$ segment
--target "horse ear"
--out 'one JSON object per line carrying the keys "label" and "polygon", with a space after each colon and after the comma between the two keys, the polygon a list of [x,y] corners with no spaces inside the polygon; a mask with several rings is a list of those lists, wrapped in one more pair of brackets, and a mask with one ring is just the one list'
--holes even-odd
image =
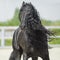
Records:
{"label": "horse ear", "polygon": [[25,2],[23,0],[23,5],[25,5]]}
{"label": "horse ear", "polygon": [[32,5],[31,1],[30,4],[31,5]]}

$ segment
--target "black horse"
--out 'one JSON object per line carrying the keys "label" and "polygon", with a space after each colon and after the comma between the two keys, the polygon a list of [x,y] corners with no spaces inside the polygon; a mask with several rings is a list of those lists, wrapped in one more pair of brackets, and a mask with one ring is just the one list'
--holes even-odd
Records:
{"label": "black horse", "polygon": [[21,24],[18,29],[15,30],[13,37],[12,45],[13,47],[13,52],[12,52],[9,60],[20,60],[21,58],[22,53],[23,55],[23,60],[26,60],[30,57],[32,57],[32,60],[38,60],[38,57],[40,57],[44,60],[50,60],[49,57],[48,47],[47,40],[47,35],[53,34],[50,32],[50,31],[45,28],[42,24],[39,16],[36,9],[34,7],[31,3],[26,3],[24,1],[20,10],[19,17],[19,21],[20,19]]}

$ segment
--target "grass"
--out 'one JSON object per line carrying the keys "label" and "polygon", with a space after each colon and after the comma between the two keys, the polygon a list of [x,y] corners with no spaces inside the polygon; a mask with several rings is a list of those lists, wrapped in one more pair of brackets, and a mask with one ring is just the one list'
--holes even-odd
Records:
{"label": "grass", "polygon": [[60,35],[60,29],[49,29],[53,32],[55,32],[53,33],[57,36]]}
{"label": "grass", "polygon": [[[11,46],[12,44],[12,40],[10,39],[6,39],[5,42],[5,46]],[[0,41],[0,47],[1,45],[1,39]]]}
{"label": "grass", "polygon": [[41,19],[43,20],[41,20],[43,25],[46,26],[60,26],[60,20],[53,21],[49,20]]}
{"label": "grass", "polygon": [[19,16],[19,10],[20,9],[16,8],[13,18],[9,19],[9,20],[4,22],[0,22],[0,26],[16,26],[20,25]]}
{"label": "grass", "polygon": [[5,39],[5,46],[11,46],[12,44],[12,40],[11,39],[7,39],[6,41]]}
{"label": "grass", "polygon": [[53,38],[51,42],[48,43],[51,44],[60,44],[60,38],[54,38],[54,40]]}

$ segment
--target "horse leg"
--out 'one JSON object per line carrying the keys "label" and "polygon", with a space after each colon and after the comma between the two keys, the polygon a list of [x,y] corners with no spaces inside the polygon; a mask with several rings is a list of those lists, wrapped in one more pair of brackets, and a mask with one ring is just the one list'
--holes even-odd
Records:
{"label": "horse leg", "polygon": [[23,51],[21,47],[20,48],[19,52],[20,56],[20,60],[21,60],[21,56],[23,53]]}
{"label": "horse leg", "polygon": [[28,58],[27,53],[23,52],[23,60],[28,60]]}
{"label": "horse leg", "polygon": [[15,57],[16,59],[17,51],[15,50],[13,50],[9,59],[10,60],[16,60]]}
{"label": "horse leg", "polygon": [[9,60],[15,60],[14,55],[15,57],[14,52],[15,51],[13,51],[10,56]]}
{"label": "horse leg", "polygon": [[43,60],[51,60],[49,59],[49,55],[48,51],[45,55],[44,53]]}
{"label": "horse leg", "polygon": [[47,53],[43,58],[43,60],[50,60],[49,57],[49,55]]}
{"label": "horse leg", "polygon": [[20,60],[21,58],[20,59],[21,55],[20,52],[17,50],[13,50],[13,52],[12,52],[10,57],[9,60]]}
{"label": "horse leg", "polygon": [[38,57],[32,57],[32,60],[38,60]]}

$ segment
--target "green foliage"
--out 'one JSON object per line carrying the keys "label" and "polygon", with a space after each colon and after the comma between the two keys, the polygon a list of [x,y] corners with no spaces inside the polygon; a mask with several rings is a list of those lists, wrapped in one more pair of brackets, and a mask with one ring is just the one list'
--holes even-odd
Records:
{"label": "green foliage", "polygon": [[51,26],[52,25],[52,21],[50,21],[42,19],[43,20],[41,20],[43,25],[46,26]]}
{"label": "green foliage", "polygon": [[[12,44],[12,39],[6,39],[5,42],[5,46],[11,46]],[[0,40],[0,47],[1,45],[1,38]]]}
{"label": "green foliage", "polygon": [[6,39],[5,42],[5,46],[11,46],[12,44],[12,40],[10,39]]}
{"label": "green foliage", "polygon": [[[19,17],[19,9],[17,8],[16,7],[15,12],[13,18],[5,22],[0,22],[0,26],[16,26],[20,24]],[[43,19],[41,19],[43,25],[46,26],[60,26],[60,20],[56,21],[52,21]]]}
{"label": "green foliage", "polygon": [[53,24],[51,25],[56,26],[60,26],[60,20],[53,22]]}
{"label": "green foliage", "polygon": [[19,9],[17,8],[16,8],[13,18],[5,22],[0,22],[0,26],[16,26],[20,24],[19,17],[18,18],[19,13]]}
{"label": "green foliage", "polygon": [[53,38],[51,42],[48,43],[51,44],[60,44],[60,38],[54,38],[54,40]]}
{"label": "green foliage", "polygon": [[46,26],[60,26],[60,20],[55,21],[45,20],[43,19],[41,20],[43,25]]}
{"label": "green foliage", "polygon": [[57,36],[59,36],[60,34],[60,29],[49,29]]}

